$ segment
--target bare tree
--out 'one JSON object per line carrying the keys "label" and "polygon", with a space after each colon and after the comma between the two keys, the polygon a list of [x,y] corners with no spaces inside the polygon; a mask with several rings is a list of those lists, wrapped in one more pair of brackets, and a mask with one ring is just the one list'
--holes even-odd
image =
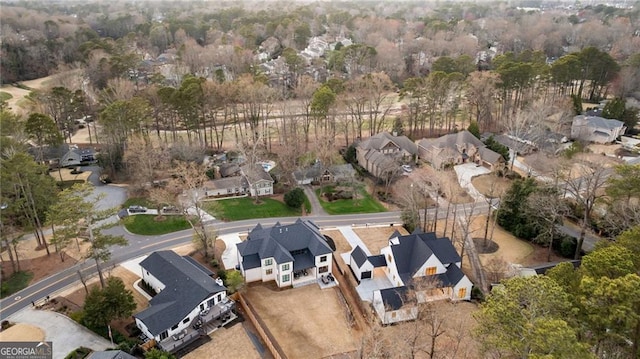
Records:
{"label": "bare tree", "polygon": [[562,219],[568,213],[569,209],[559,190],[555,187],[548,187],[538,189],[527,198],[527,211],[531,217],[537,219],[541,228],[540,233],[535,240],[548,246],[547,257],[547,261],[551,261],[551,255],[555,236],[557,232],[556,226],[562,223]]}
{"label": "bare tree", "polygon": [[571,198],[582,209],[582,220],[580,224],[581,229],[576,248],[574,258],[579,260],[581,253],[582,247],[587,229],[590,225],[592,212],[597,201],[605,195],[604,191],[607,185],[607,179],[610,169],[606,168],[603,163],[592,163],[584,161],[579,161],[577,171],[570,171],[564,181],[566,192],[566,196]]}
{"label": "bare tree", "polygon": [[160,204],[169,204],[179,209],[184,215],[194,231],[194,240],[198,241],[205,257],[209,258],[209,250],[213,244],[212,231],[206,227],[206,221],[208,214],[204,208],[203,201],[206,197],[206,192],[203,186],[207,180],[205,173],[206,169],[201,165],[194,162],[175,161],[171,170],[172,178],[167,184],[162,187],[152,189],[149,196],[156,202]]}

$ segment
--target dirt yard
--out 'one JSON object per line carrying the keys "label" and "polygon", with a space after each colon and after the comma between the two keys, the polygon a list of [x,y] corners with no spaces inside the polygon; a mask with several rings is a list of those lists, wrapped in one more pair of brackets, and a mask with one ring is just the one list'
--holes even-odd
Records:
{"label": "dirt yard", "polygon": [[[43,278],[51,275],[59,271],[70,267],[83,260],[82,256],[89,244],[80,241],[80,251],[74,240],[64,251],[64,262],[61,261],[60,254],[56,253],[53,246],[49,245],[50,254],[48,257],[44,248],[38,248],[35,238],[31,239],[20,241],[18,245],[18,256],[20,264],[20,269],[24,271],[29,271],[33,273],[33,277],[30,283],[34,283]],[[4,271],[9,274],[12,273],[11,265],[8,252],[5,250],[0,254]],[[48,236],[46,240],[51,240]]]}
{"label": "dirt yard", "polygon": [[45,337],[44,332],[38,327],[32,325],[21,323],[17,323],[9,328],[0,332],[0,341],[4,342],[9,341],[43,341]]}
{"label": "dirt yard", "polygon": [[503,177],[499,177],[493,174],[488,174],[475,177],[472,180],[472,184],[479,192],[485,196],[495,198],[499,198],[508,190],[511,185],[512,181]]}
{"label": "dirt yard", "polygon": [[352,249],[348,242],[339,230],[322,230],[321,233],[330,237],[333,239],[336,246],[336,254],[342,254],[340,253],[350,252]]}
{"label": "dirt yard", "polygon": [[233,358],[260,359],[261,357],[251,341],[248,335],[243,327],[242,322],[227,328],[221,328],[210,335],[211,341],[201,346],[183,357],[185,359],[220,359]]}
{"label": "dirt yard", "polygon": [[340,291],[336,288],[321,290],[317,285],[310,285],[299,288],[280,290],[270,285],[256,285],[247,288],[246,297],[266,324],[288,357],[293,358],[322,358],[356,350],[360,341],[360,333],[352,329],[347,316],[347,308],[339,295]]}
{"label": "dirt yard", "polygon": [[89,171],[85,171],[81,173],[77,174],[71,174],[72,168],[62,168],[57,171],[52,171],[48,173],[57,181],[60,181],[61,177],[63,181],[76,180],[81,180],[86,182],[89,177],[92,173]]}
{"label": "dirt yard", "polygon": [[362,240],[367,246],[367,247],[372,254],[375,255],[380,253],[380,249],[389,245],[388,240],[391,235],[397,230],[403,235],[409,233],[401,226],[396,226],[392,227],[388,226],[383,227],[367,228],[355,228],[354,231]]}
{"label": "dirt yard", "polygon": [[[472,314],[478,310],[477,304],[469,302],[462,302],[454,303],[446,301],[432,302],[434,312],[433,316],[435,323],[442,322],[440,329],[443,333],[436,339],[436,357],[457,358],[479,358],[478,344],[472,337],[472,332],[476,324]],[[406,322],[395,325],[383,327],[381,331],[381,338],[389,343],[388,347],[394,348],[392,357],[410,357],[410,341],[417,336],[418,340],[416,344],[417,353],[414,358],[429,358],[425,350],[430,349],[430,338],[428,334],[430,329],[427,320],[420,322]]]}

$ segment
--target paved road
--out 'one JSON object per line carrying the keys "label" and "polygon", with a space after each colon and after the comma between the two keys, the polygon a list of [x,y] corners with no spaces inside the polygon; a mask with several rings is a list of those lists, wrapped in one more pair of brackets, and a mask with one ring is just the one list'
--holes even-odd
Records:
{"label": "paved road", "polygon": [[[91,261],[85,261],[39,281],[17,293],[0,301],[0,320],[4,320],[25,307],[30,306],[32,301],[39,301],[46,297],[71,285],[78,283],[78,270],[85,278],[96,274],[95,262]],[[101,267],[105,269],[126,261],[155,251],[167,249],[190,243],[193,236],[191,229],[158,236],[148,236],[134,235],[125,231],[122,225],[106,229],[105,233],[125,236],[129,242],[129,246],[112,248],[112,259],[106,263],[102,263]],[[401,224],[400,212],[383,212],[368,214],[357,214],[334,216],[310,216],[305,218],[312,220],[322,228],[332,228],[340,226],[375,224]],[[220,235],[232,233],[247,232],[258,223],[267,226],[271,226],[278,222],[285,224],[294,223],[299,217],[256,219],[225,223],[218,221],[211,223],[218,231]],[[476,205],[475,213],[484,213],[487,209],[488,205]],[[439,211],[438,216],[444,218],[444,211]],[[469,204],[461,204],[459,208],[471,206]],[[431,209],[430,214],[435,210]]]}

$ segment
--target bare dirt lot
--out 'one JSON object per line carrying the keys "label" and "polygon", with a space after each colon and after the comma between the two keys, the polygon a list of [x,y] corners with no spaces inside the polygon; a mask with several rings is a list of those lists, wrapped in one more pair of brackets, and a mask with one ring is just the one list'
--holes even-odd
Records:
{"label": "bare dirt lot", "polygon": [[39,328],[35,326],[27,324],[21,323],[17,323],[9,328],[0,332],[0,341],[4,342],[9,341],[43,341],[45,337],[44,332]]}
{"label": "bare dirt lot", "polygon": [[299,288],[279,290],[273,286],[265,285],[253,285],[247,288],[245,297],[252,304],[288,357],[293,358],[320,358],[356,350],[360,340],[360,333],[352,329],[347,316],[347,309],[339,296],[339,289],[333,288],[322,290],[316,285],[310,285]]}
{"label": "bare dirt lot", "polygon": [[[478,345],[472,337],[472,332],[476,324],[472,314],[478,310],[477,304],[469,302],[460,302],[454,303],[445,301],[431,303],[434,315],[428,317],[436,324],[442,322],[439,330],[443,333],[437,337],[435,347],[436,357],[449,358],[480,358],[478,351]],[[412,357],[417,358],[429,358],[427,352],[431,346],[430,342],[431,338],[428,334],[431,329],[429,325],[429,319],[421,321],[408,322],[381,328],[381,339],[389,342],[387,348],[393,348],[391,357],[396,358]],[[415,342],[415,355],[411,355],[410,351],[413,338],[419,339]]]}
{"label": "bare dirt lot", "polygon": [[503,177],[499,177],[493,174],[487,174],[485,175],[477,176],[472,179],[472,184],[479,192],[485,196],[493,198],[498,198],[502,196],[508,189],[511,185],[512,181]]}
{"label": "bare dirt lot", "polygon": [[186,359],[223,359],[230,358],[257,359],[262,358],[250,340],[242,324],[240,323],[227,328],[221,328],[210,335],[211,341],[201,346],[183,357]]}
{"label": "bare dirt lot", "polygon": [[371,254],[375,255],[380,253],[380,249],[389,245],[388,240],[391,235],[397,230],[403,235],[409,233],[401,226],[383,226],[385,227],[363,228],[355,228],[354,231],[362,240],[367,246]]}
{"label": "bare dirt lot", "polygon": [[[86,251],[88,244],[80,240],[80,251],[74,240],[64,251],[64,262],[60,259],[60,254],[56,253],[53,246],[49,245],[50,254],[48,257],[44,248],[38,248],[35,238],[31,239],[20,241],[18,245],[18,256],[20,264],[20,269],[24,271],[29,271],[33,273],[33,277],[30,283],[34,283],[43,278],[70,267],[83,260],[82,256]],[[11,265],[8,252],[6,250],[1,253],[3,270],[9,275],[12,273]]]}

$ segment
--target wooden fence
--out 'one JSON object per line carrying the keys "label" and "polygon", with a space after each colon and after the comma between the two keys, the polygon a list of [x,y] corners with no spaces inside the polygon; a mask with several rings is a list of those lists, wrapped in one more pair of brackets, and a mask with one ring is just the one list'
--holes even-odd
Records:
{"label": "wooden fence", "polygon": [[268,328],[262,320],[253,309],[250,303],[245,300],[243,296],[239,292],[237,297],[245,313],[256,329],[261,338],[275,359],[285,359],[287,358],[282,349],[268,329]]}

